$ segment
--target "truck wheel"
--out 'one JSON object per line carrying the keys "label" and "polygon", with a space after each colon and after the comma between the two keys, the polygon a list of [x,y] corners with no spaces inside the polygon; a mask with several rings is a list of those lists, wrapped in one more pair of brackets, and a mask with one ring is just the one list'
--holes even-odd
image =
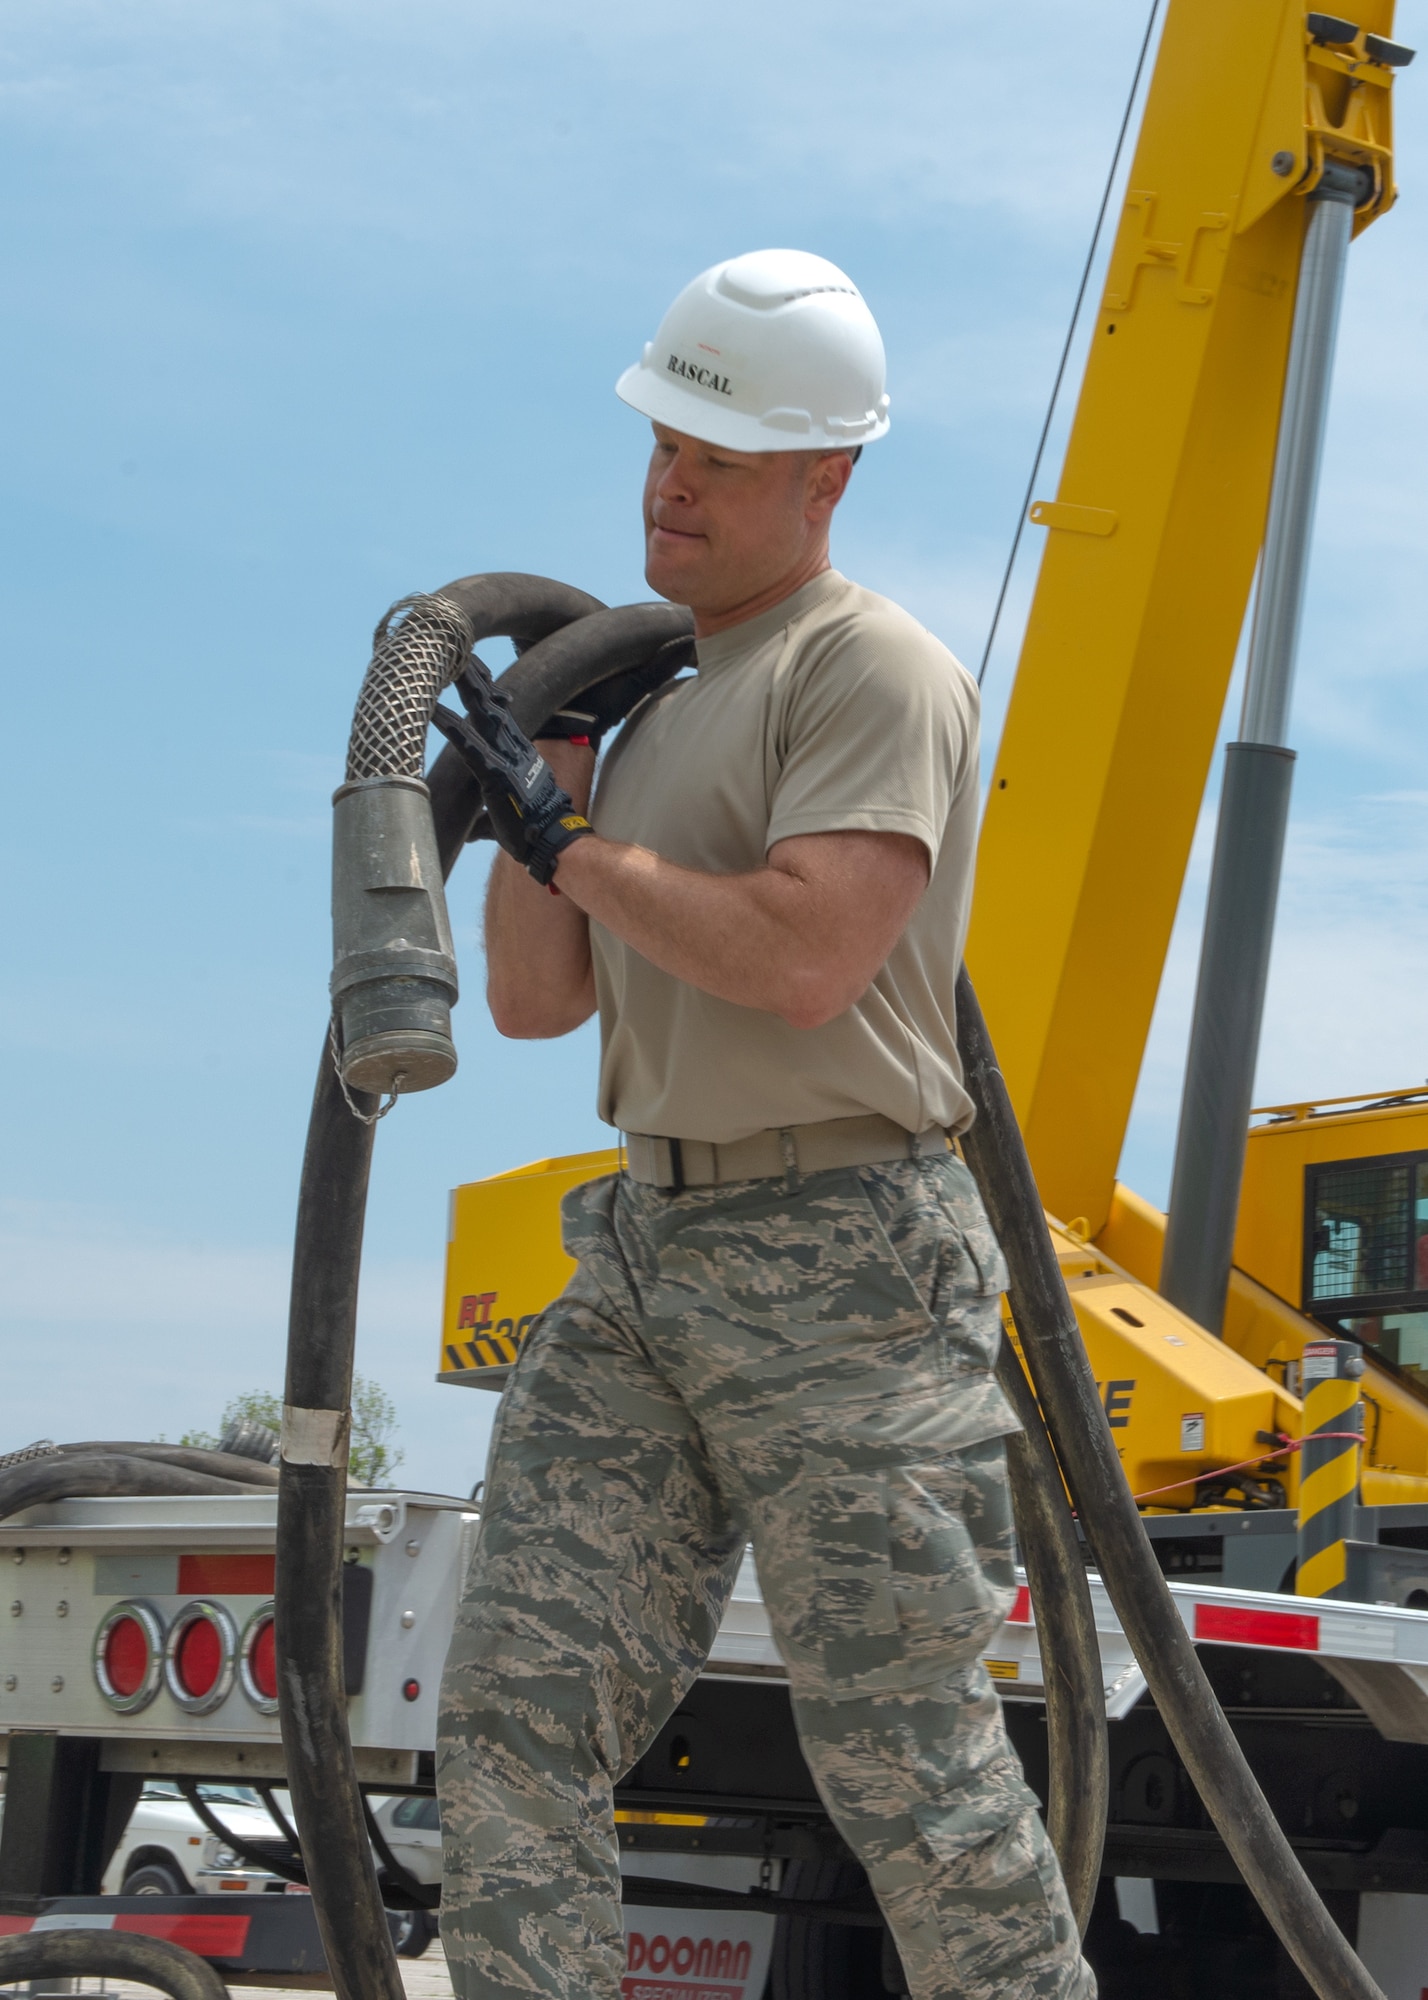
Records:
{"label": "truck wheel", "polygon": [[388,1912],[393,1944],[396,1954],[405,1958],[416,1958],[425,1954],[434,1932],[434,1919],[428,1912],[421,1910]]}
{"label": "truck wheel", "polygon": [[156,1861],[150,1861],[135,1869],[125,1877],[121,1885],[120,1894],[126,1896],[179,1896],[191,1893],[187,1883],[172,1866]]}
{"label": "truck wheel", "polygon": [[[883,1981],[882,1928],[869,1926],[846,1926],[792,1917],[777,1919],[770,1974],[771,2000],[887,2000],[888,1990]],[[850,1863],[790,1861],[785,1869],[780,1893],[803,1899],[823,1901],[847,1897],[867,1887],[862,1868]]]}

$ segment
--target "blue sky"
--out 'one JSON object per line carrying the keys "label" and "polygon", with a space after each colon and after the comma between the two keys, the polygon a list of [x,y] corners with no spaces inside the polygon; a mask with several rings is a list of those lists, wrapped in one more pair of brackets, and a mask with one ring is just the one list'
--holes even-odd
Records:
{"label": "blue sky", "polygon": [[[0,1219],[1,1450],[36,1436],[146,1435],[212,1422],[230,1392],[280,1383],[294,1189],[326,1005],[328,806],[373,622],[393,598],[479,568],[537,569],[619,602],[642,596],[636,502],[646,437],[610,389],[682,282],[719,256],[781,242],[820,251],[854,273],[885,329],[895,429],[860,465],[834,545],[840,567],[904,602],[967,659],[979,650],[1144,21],[1142,0],[972,6],[961,0],[680,9],[616,0],[597,11],[554,0],[484,10],[435,0],[206,0],[11,0],[1,71],[0,180],[9,282],[0,493],[7,567],[4,1022],[8,1049]],[[1423,995],[1428,987],[1422,469],[1428,450],[1425,80],[1415,68],[1399,82],[1400,207],[1354,249],[1293,735],[1302,754],[1258,1095],[1267,1098],[1394,1086],[1428,1076]],[[503,1045],[483,1016],[475,927],[484,864],[472,853],[451,891],[464,975],[458,1080],[402,1107],[381,1129],[370,1210],[358,1364],[396,1396],[410,1477],[459,1489],[479,1471],[490,1399],[432,1385],[447,1188],[529,1158],[599,1144],[589,1035],[542,1047]],[[1136,1186],[1164,1196],[1210,823],[1208,815],[1171,956],[1124,1166]],[[1040,538],[1031,530],[987,690],[991,748]],[[1405,40],[1424,35],[1422,0],[1399,14]]]}

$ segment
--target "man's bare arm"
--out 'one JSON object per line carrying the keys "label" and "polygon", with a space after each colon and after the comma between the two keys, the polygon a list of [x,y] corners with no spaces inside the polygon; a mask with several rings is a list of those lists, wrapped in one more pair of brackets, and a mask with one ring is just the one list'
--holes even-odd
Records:
{"label": "man's bare arm", "polygon": [[[510,1037],[540,1039],[561,1036],[581,1025],[594,1011],[596,1003],[586,915],[573,901],[536,883],[522,866],[498,849],[489,878],[485,912],[488,1005],[499,1032]],[[539,746],[556,779],[570,795],[578,811],[586,811],[595,763],[593,751],[561,741],[542,740]],[[574,845],[595,845],[589,838]]]}
{"label": "man's bare arm", "polygon": [[927,849],[914,836],[852,830],[792,837],[775,844],[763,869],[736,875],[708,874],[676,866],[646,849],[596,838],[577,840],[561,855],[557,878],[562,897],[672,976],[732,1002],[779,1015],[795,1028],[815,1028],[842,1013],[863,994],[910,919],[930,877]]}

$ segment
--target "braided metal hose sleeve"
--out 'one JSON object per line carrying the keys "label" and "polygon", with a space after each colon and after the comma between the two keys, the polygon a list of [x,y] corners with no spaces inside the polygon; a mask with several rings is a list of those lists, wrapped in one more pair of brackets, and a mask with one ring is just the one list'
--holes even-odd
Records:
{"label": "braided metal hose sleeve", "polygon": [[[300,1187],[293,1269],[285,1399],[289,1409],[320,1420],[303,1424],[309,1438],[327,1428],[334,1443],[329,1459],[285,1436],[279,1483],[276,1613],[280,1720],[293,1810],[328,1963],[341,2000],[405,2000],[368,1838],[350,1740],[341,1668],[340,1601],[346,1490],[343,1439],[350,1398],[362,1236],[373,1144],[376,1097],[353,1088],[350,1108],[325,1043],[313,1101]],[[517,719],[531,728],[597,681],[628,669],[680,634],[685,618],[662,607],[637,607],[633,621],[606,613],[598,601],[534,577],[469,578],[440,592],[460,606],[477,638],[503,627],[527,649],[501,679]],[[441,876],[449,875],[481,804],[474,785],[453,752],[445,750],[427,776]],[[580,642],[561,649],[557,665],[540,648],[564,612],[584,630]],[[647,635],[631,654],[632,629]]]}
{"label": "braided metal hose sleeve", "polygon": [[349,739],[346,777],[349,781],[382,776],[422,777],[429,721],[438,695],[459,672],[474,645],[489,636],[508,636],[524,649],[562,626],[604,608],[598,599],[550,579],[517,573],[488,573],[456,580],[435,593],[416,594],[393,605],[376,627],[372,657],[359,694]]}
{"label": "braided metal hose sleeve", "polygon": [[1265,1799],[1210,1687],[1158,1564],[1126,1483],[1049,1235],[1032,1170],[970,979],[964,968],[956,985],[958,1040],[967,1090],[976,1108],[976,1122],[961,1142],[1009,1266],[1009,1300],[1025,1359],[1054,1447],[1109,1596],[1177,1750],[1242,1877],[1318,2000],[1383,2000],[1383,1995],[1318,1897]]}
{"label": "braided metal hose sleeve", "polygon": [[169,1941],[105,1929],[50,1930],[0,1938],[0,1984],[37,1979],[92,1977],[130,1980],[156,1988],[178,2000],[228,2000],[228,1988],[217,1971],[205,1960]]}
{"label": "braided metal hose sleeve", "polygon": [[119,1496],[174,1496],[253,1493],[260,1483],[243,1478],[219,1477],[145,1457],[100,1449],[89,1455],[61,1456],[28,1462],[0,1474],[0,1520],[33,1505],[67,1499]]}
{"label": "braided metal hose sleeve", "polygon": [[1046,1699],[1049,1763],[1047,1825],[1081,1935],[1086,1933],[1099,1881],[1109,1802],[1109,1754],[1101,1660],[1085,1564],[1059,1464],[1022,1364],[1009,1338],[1003,1334],[996,1374],[1023,1428],[1005,1441],[1019,1549],[1034,1606]]}

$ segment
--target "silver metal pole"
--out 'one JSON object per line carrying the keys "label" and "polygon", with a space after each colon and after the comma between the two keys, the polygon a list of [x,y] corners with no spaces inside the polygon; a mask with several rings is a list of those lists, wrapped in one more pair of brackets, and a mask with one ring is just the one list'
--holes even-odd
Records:
{"label": "silver metal pole", "polygon": [[1310,198],[1242,713],[1241,740],[1228,748],[1187,1061],[1160,1284],[1162,1294],[1209,1330],[1220,1333],[1228,1288],[1294,761],[1286,739],[1339,314],[1355,207],[1372,192],[1366,171],[1330,162]]}
{"label": "silver metal pole", "polygon": [[[1364,198],[1360,171],[1330,168],[1310,200],[1265,538],[1260,587],[1254,612],[1240,734],[1245,742],[1285,745],[1300,631],[1340,309],[1356,200]],[[1353,187],[1327,186],[1330,176]]]}

